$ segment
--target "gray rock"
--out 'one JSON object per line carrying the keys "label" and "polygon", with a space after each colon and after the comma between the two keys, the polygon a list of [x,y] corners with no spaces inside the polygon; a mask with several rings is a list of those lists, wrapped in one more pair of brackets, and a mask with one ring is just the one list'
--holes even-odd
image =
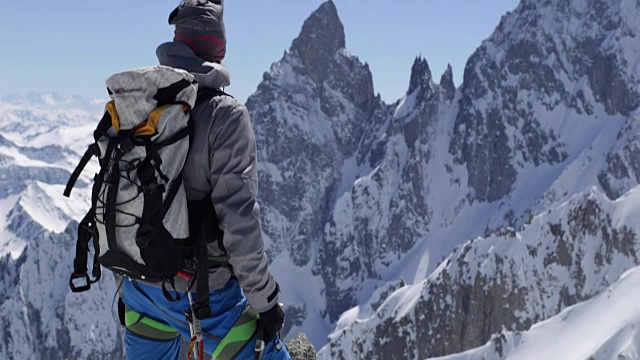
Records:
{"label": "gray rock", "polygon": [[337,10],[333,1],[326,1],[305,21],[301,33],[293,42],[291,50],[297,53],[302,61],[305,68],[312,79],[318,83],[325,81],[331,74],[327,64],[333,62],[333,58],[335,53],[346,46],[344,27],[338,16]]}
{"label": "gray rock", "polygon": [[[614,224],[603,196],[594,197],[587,194],[549,215],[542,215],[521,230],[505,229],[457,247],[443,265],[443,269],[422,285],[420,298],[408,314],[398,317],[395,303],[387,309],[384,304],[370,325],[357,325],[343,331],[329,344],[327,353],[320,353],[322,359],[351,359],[355,350],[359,359],[383,359],[387,360],[424,359],[461,352],[483,345],[505,330],[522,331],[572,305],[590,298],[604,290],[628,269],[639,264],[638,227]],[[487,253],[486,249],[492,246],[512,248],[498,253]]]}
{"label": "gray rock", "polygon": [[412,66],[410,82],[408,93],[411,93],[415,91],[419,88],[425,88],[430,87],[432,80],[432,74],[429,66],[427,60],[420,57],[417,57],[414,62],[413,66]]}
{"label": "gray rock", "polygon": [[286,342],[286,347],[288,351],[291,356],[292,360],[316,360],[316,352],[314,347],[309,341],[304,333],[298,333],[295,337]]}
{"label": "gray rock", "polygon": [[607,168],[602,170],[598,175],[598,179],[600,184],[610,199],[616,199],[640,183],[640,128],[636,123],[635,118],[630,118],[618,134],[618,139],[621,145],[613,149],[606,157]]}
{"label": "gray rock", "polygon": [[[321,252],[335,259],[334,253],[323,240],[326,227],[330,220],[336,201],[355,178],[343,179],[345,160],[356,158],[362,162],[372,160],[363,155],[362,147],[368,150],[375,146],[380,126],[387,120],[388,110],[379,97],[374,94],[372,76],[368,66],[344,49],[345,34],[334,4],[330,1],[322,4],[306,21],[301,33],[281,60],[275,63],[256,91],[247,102],[256,135],[260,184],[261,189],[259,200],[263,215],[263,230],[270,241],[268,254],[289,253],[293,265],[302,267],[310,263],[314,265],[314,272],[322,274],[328,289],[335,278],[338,264],[313,258],[313,247],[322,247]],[[330,311],[332,318],[353,305],[354,299],[338,292],[326,295],[335,309]],[[295,315],[296,321],[301,321],[307,312],[301,308]],[[368,275],[355,269],[361,276]]]}
{"label": "gray rock", "polygon": [[450,101],[454,99],[456,88],[453,79],[453,75],[452,68],[450,64],[448,64],[447,68],[441,77],[440,84],[439,82],[442,99],[446,101]]}

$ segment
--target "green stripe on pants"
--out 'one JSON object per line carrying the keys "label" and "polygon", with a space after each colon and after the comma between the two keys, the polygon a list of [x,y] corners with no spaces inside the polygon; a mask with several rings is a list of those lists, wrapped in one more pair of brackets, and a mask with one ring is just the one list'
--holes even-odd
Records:
{"label": "green stripe on pants", "polygon": [[173,340],[181,335],[175,328],[140,314],[126,307],[125,312],[125,322],[127,329],[136,334],[151,339],[163,341]]}
{"label": "green stripe on pants", "polygon": [[238,353],[253,336],[257,328],[257,321],[259,317],[255,311],[248,307],[247,307],[231,329],[218,345],[212,355],[215,360],[230,360]]}
{"label": "green stripe on pants", "polygon": [[[252,338],[257,328],[257,322],[259,315],[249,307],[247,307],[224,338],[219,343],[212,355],[215,360],[229,360],[234,358]],[[164,341],[173,340],[181,335],[175,328],[140,314],[128,308],[125,309],[125,323],[128,330],[138,335],[155,340]]]}

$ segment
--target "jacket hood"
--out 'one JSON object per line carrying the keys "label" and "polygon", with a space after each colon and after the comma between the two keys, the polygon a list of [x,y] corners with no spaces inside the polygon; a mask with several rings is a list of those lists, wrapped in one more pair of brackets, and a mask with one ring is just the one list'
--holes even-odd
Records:
{"label": "jacket hood", "polygon": [[159,46],[155,52],[161,65],[167,66],[184,70],[192,74],[200,87],[211,88],[222,88],[230,85],[230,74],[228,69],[224,66],[220,64],[207,61],[197,56],[187,45],[180,42],[167,42]]}

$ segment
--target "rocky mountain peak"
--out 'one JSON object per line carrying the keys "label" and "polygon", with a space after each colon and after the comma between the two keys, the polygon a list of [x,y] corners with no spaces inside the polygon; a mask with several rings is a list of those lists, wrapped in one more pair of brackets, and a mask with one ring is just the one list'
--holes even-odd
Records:
{"label": "rocky mountain peak", "polygon": [[441,92],[444,99],[448,101],[453,99],[455,92],[455,85],[453,81],[453,77],[452,68],[450,64],[448,64],[447,68],[441,77],[439,85],[440,85]]}
{"label": "rocky mountain peak", "polygon": [[321,5],[318,9],[311,14],[309,18],[305,21],[300,34],[293,42],[290,50],[298,55],[314,80],[320,82],[326,79],[326,64],[334,58],[335,53],[346,46],[345,34],[344,27],[338,15],[337,9],[333,1],[329,0]]}
{"label": "rocky mountain peak", "polygon": [[432,74],[428,64],[427,60],[420,56],[416,57],[411,72],[410,84],[408,93],[412,93],[419,88],[428,88],[432,80]]}

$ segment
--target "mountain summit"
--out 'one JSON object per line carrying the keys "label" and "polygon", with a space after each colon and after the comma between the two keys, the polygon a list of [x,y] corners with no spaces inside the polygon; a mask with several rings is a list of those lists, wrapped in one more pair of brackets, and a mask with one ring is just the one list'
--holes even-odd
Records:
{"label": "mountain summit", "polygon": [[293,52],[297,53],[312,78],[317,82],[321,82],[325,80],[328,75],[326,64],[332,61],[337,51],[346,47],[346,43],[344,27],[339,17],[335,4],[331,0],[324,3],[305,21],[300,34],[293,42],[291,49]]}
{"label": "mountain summit", "polygon": [[427,87],[431,84],[432,80],[432,74],[429,66],[427,60],[417,56],[412,67],[409,89],[408,93],[412,93],[414,91],[419,88],[423,88]]}

